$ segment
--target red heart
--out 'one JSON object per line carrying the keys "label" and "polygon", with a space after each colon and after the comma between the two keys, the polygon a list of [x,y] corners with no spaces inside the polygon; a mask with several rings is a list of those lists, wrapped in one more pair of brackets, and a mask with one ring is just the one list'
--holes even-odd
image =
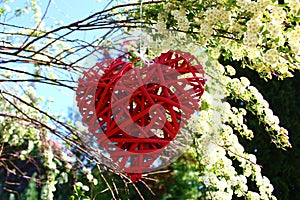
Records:
{"label": "red heart", "polygon": [[[83,122],[87,124],[91,133],[96,136],[98,144],[108,152],[113,161],[117,163],[120,168],[126,170],[134,182],[141,178],[141,173],[150,170],[151,166],[164,149],[176,136],[179,130],[187,121],[198,106],[200,98],[204,91],[204,70],[196,58],[189,53],[178,51],[169,51],[155,58],[152,63],[147,65],[142,68],[134,67],[134,62],[127,62],[119,58],[115,60],[99,62],[93,67],[87,71],[79,81],[76,98]],[[155,134],[153,130],[160,130],[160,134]],[[184,78],[179,75],[190,75]],[[153,112],[151,116],[151,108]]]}

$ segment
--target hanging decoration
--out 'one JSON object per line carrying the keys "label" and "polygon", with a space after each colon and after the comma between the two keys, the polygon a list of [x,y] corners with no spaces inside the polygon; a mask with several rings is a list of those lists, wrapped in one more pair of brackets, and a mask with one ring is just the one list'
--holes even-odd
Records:
{"label": "hanging decoration", "polygon": [[[175,51],[171,50],[163,53],[149,62],[144,63],[144,66],[134,66],[143,61],[138,59],[132,62],[123,57],[113,60],[105,60],[101,62],[97,62],[93,67],[83,73],[83,77],[79,79],[76,94],[76,98],[79,110],[82,116],[82,120],[96,139],[98,146],[104,149],[108,153],[111,160],[115,163],[130,176],[132,181],[135,182],[139,180],[144,172],[155,170],[163,165],[166,158],[170,158],[179,153],[177,149],[173,149],[182,141],[178,136],[181,129],[195,111],[199,109],[199,102],[204,90],[205,81],[203,68],[196,58],[188,52]],[[169,145],[173,142],[173,146]]]}

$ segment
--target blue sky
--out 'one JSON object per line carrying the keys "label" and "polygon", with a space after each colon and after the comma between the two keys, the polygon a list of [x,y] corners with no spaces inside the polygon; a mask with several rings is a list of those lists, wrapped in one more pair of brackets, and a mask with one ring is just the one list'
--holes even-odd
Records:
{"label": "blue sky", "polygon": [[[92,14],[103,9],[103,4],[98,2],[95,0],[84,0],[86,1],[78,0],[54,0],[50,5],[48,12],[45,19],[45,24],[52,24],[55,22],[62,22],[63,24],[67,24],[75,22]],[[75,93],[68,89],[62,89],[61,87],[53,88],[53,86],[47,87],[47,89],[43,86],[38,87],[38,94],[45,97],[53,97],[55,101],[51,105],[50,110],[59,114],[63,113],[67,114],[68,107],[73,107],[75,103]],[[81,32],[73,35],[72,37],[78,38],[83,40],[87,40],[91,37],[96,37],[93,35],[89,35],[85,32]],[[42,11],[44,11],[48,2],[47,0],[41,0]]]}
{"label": "blue sky", "polygon": [[[44,21],[46,27],[50,27],[53,24],[59,22],[59,23],[68,24],[79,20],[89,16],[94,13],[102,10],[105,5],[104,3],[101,3],[96,0],[52,0],[45,18]],[[53,98],[55,103],[50,103],[50,111],[54,113],[58,113],[59,115],[63,113],[67,114],[68,107],[73,107],[75,103],[74,101],[75,95],[70,89],[66,89],[61,87],[54,87],[50,85],[42,84],[35,84],[37,95],[45,97],[45,99]],[[8,14],[6,19],[11,19],[6,22],[8,23],[28,27],[34,27],[34,19],[31,13],[18,17],[10,18]],[[100,37],[102,33],[95,34],[95,32],[89,34],[86,32],[79,32],[72,35],[72,37],[77,39],[86,40],[95,39],[95,37]],[[16,8],[21,8],[26,5],[26,1],[16,0],[7,4],[11,8],[12,12]],[[42,7],[41,11],[43,15],[45,11],[49,0],[40,0],[38,4]],[[55,72],[59,76],[58,78],[64,79],[64,77],[60,77],[59,72]]]}

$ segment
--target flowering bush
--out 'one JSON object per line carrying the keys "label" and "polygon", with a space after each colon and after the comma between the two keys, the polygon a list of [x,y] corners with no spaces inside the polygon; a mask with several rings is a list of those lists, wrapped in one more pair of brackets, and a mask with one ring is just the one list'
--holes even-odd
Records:
{"label": "flowering bush", "polygon": [[[222,60],[239,61],[242,68],[247,67],[256,71],[265,81],[275,77],[282,79],[294,76],[292,72],[299,69],[300,54],[299,50],[300,34],[299,20],[300,2],[296,0],[291,0],[279,5],[277,1],[265,0],[252,1],[248,0],[204,1],[183,1],[172,0],[153,6],[144,6],[144,12],[143,19],[154,24],[152,27],[164,34],[169,30],[175,30],[180,34],[168,34],[168,41],[177,41],[183,38],[193,38],[187,45],[191,52],[198,52],[194,47],[198,45],[206,49],[206,51],[212,58],[218,59],[222,64]],[[218,81],[218,88],[208,83],[206,87],[206,92],[202,101],[205,105],[200,112],[200,116],[190,127],[195,132],[195,126],[199,128],[193,154],[199,163],[198,169],[194,169],[199,176],[195,181],[200,185],[204,185],[208,189],[200,191],[200,196],[206,196],[213,199],[230,199],[235,195],[239,197],[243,196],[248,199],[277,199],[272,195],[273,187],[268,178],[261,175],[261,166],[257,164],[255,155],[245,152],[236,135],[237,133],[249,139],[255,138],[255,133],[247,127],[245,117],[247,112],[254,114],[269,134],[272,141],[278,148],[286,149],[291,147],[287,130],[279,125],[279,118],[275,116],[263,96],[250,82],[247,77],[235,78],[236,69],[229,65],[224,66],[218,62],[208,66],[204,61],[207,76],[211,77],[213,71],[218,71],[218,75],[211,83]],[[224,99],[242,101],[246,109],[232,106],[226,102],[220,102],[210,101],[219,91],[222,87]],[[147,41],[149,45],[148,52],[160,52],[164,46],[150,45],[157,42],[157,37],[154,41]],[[214,122],[218,120],[212,113],[217,110],[222,111],[221,117],[222,125],[216,128]],[[247,185],[250,180],[255,181],[257,191],[249,191]],[[243,169],[241,173],[233,164],[233,160],[239,162],[239,167]]]}

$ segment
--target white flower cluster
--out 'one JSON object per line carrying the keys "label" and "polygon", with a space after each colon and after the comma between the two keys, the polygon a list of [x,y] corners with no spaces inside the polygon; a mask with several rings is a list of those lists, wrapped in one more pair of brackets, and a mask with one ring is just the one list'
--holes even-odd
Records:
{"label": "white flower cluster", "polygon": [[91,183],[93,183],[93,185],[97,185],[98,184],[98,180],[95,178],[94,177],[92,174],[92,171],[91,170],[84,167],[82,170],[83,172],[86,176],[87,180]]}
{"label": "white flower cluster", "polygon": [[264,55],[264,61],[272,65],[272,64],[276,64],[278,63],[279,55],[278,51],[275,49],[271,49],[267,51]]}
{"label": "white flower cluster", "polygon": [[[201,149],[201,166],[205,166],[199,178],[199,182],[202,182],[207,188],[211,188],[210,194],[210,198],[215,199],[231,199],[234,193],[240,197],[244,197],[256,199],[277,199],[272,195],[273,187],[267,178],[261,175],[261,167],[257,164],[255,155],[246,153],[243,147],[238,141],[238,137],[234,134],[234,130],[238,132],[249,139],[254,137],[253,133],[244,122],[244,118],[246,114],[246,109],[231,107],[228,102],[219,103],[212,101],[214,92],[220,90],[215,87],[215,84],[208,84],[207,87],[208,92],[204,93],[202,100],[207,106],[207,110],[201,110],[198,122],[199,132],[202,136],[196,141],[197,148]],[[275,144],[284,148],[290,145],[287,139],[287,133],[284,128],[280,127],[278,117],[274,116],[272,111],[268,108],[268,104],[257,90],[257,89],[250,85],[250,81],[245,77],[231,79],[230,77],[224,75],[218,78],[224,83],[227,85],[227,95],[233,95],[244,101],[248,106],[252,101],[258,102],[253,106],[254,110],[247,108],[256,115],[264,123],[271,128],[266,130],[272,132],[275,138],[281,137],[286,139],[274,140]],[[214,70],[222,74],[235,75],[235,69],[229,65],[225,67],[221,65],[214,65]],[[216,115],[212,113],[217,110],[220,111],[223,124],[219,130],[215,127]],[[248,190],[247,181],[252,177],[260,193]],[[236,170],[232,165],[232,159],[237,160],[243,170],[243,174],[238,174]],[[216,74],[210,71],[210,65],[204,65],[208,75],[215,77]],[[281,140],[281,143],[275,143]],[[217,134],[221,131],[221,134]]]}
{"label": "white flower cluster", "polygon": [[249,33],[246,32],[244,36],[243,43],[248,46],[251,47],[256,47],[259,40],[259,36],[258,38],[257,34]]}
{"label": "white flower cluster", "polygon": [[58,173],[60,173],[58,169],[56,168],[56,164],[54,160],[54,155],[52,150],[51,147],[48,147],[44,149],[44,155],[45,159],[44,160],[45,166],[46,166],[50,169],[47,171],[46,178],[46,183],[43,185],[41,193],[41,199],[46,200],[53,200],[54,196],[54,194],[53,194],[56,190],[56,186],[57,182],[56,178]]}
{"label": "white flower cluster", "polygon": [[188,20],[186,16],[185,11],[186,10],[183,9],[179,10],[172,10],[171,13],[176,21],[177,21],[178,25],[178,29],[184,31],[188,31],[190,22]]}
{"label": "white flower cluster", "polygon": [[[18,110],[12,110],[13,106],[9,102],[4,99],[0,98],[1,106],[0,106],[2,111],[8,111],[7,114],[14,116],[21,120],[17,120],[13,118],[5,118],[0,115],[0,130],[2,131],[3,135],[1,142],[8,143],[11,147],[20,146],[20,147],[25,145],[28,147],[22,150],[19,155],[20,159],[26,159],[30,156],[32,151],[37,149],[37,148],[41,150],[41,156],[44,162],[43,163],[47,170],[45,177],[45,181],[43,184],[40,198],[50,200],[54,198],[54,193],[56,189],[56,185],[58,182],[63,183],[67,181],[67,173],[61,173],[57,168],[57,162],[51,145],[45,145],[45,141],[49,141],[50,137],[50,133],[45,130],[46,129],[40,127],[36,128],[32,126],[32,122],[29,121],[24,118],[24,114],[45,124],[47,123],[46,117],[41,115],[37,110],[21,102],[22,101],[15,100],[14,104],[18,107]],[[33,98],[40,99],[35,97],[36,96],[35,91],[33,87],[29,86],[30,87],[22,87],[26,92],[18,96],[25,102],[33,104],[38,104],[33,102]],[[37,107],[39,105],[33,105]],[[65,158],[68,156],[64,156]]]}
{"label": "white flower cluster", "polygon": [[297,27],[288,34],[288,37],[289,43],[292,49],[295,53],[295,54],[299,55],[300,53],[300,26]]}
{"label": "white flower cluster", "polygon": [[[239,197],[252,197],[255,199],[277,199],[272,195],[273,187],[268,179],[261,175],[261,170],[260,166],[256,164],[256,158],[254,155],[245,153],[242,145],[238,141],[237,137],[230,126],[224,124],[222,134],[217,143],[211,145],[210,151],[202,153],[201,165],[205,168],[199,177],[199,181],[203,183],[207,188],[211,189],[210,194],[210,198],[215,199],[232,199],[233,194],[235,194]],[[260,193],[258,193],[248,190],[247,181],[251,176],[255,181]],[[240,167],[243,169],[243,173],[239,174],[233,166],[231,159],[235,159],[240,163]],[[204,140],[200,143],[203,145]]]}
{"label": "white flower cluster", "polygon": [[[289,20],[293,20],[293,16],[297,17],[297,13],[299,9],[299,2],[295,0],[288,1],[288,8],[292,11],[292,15],[288,15],[285,9],[270,0],[260,0],[256,1],[244,0],[238,0],[236,4],[227,4],[221,1],[217,1],[213,3],[209,1],[202,3],[204,9],[199,9],[199,13],[193,18],[193,23],[197,25],[192,29],[199,32],[199,38],[197,42],[205,46],[210,50],[212,57],[218,57],[221,53],[225,56],[229,54],[234,60],[242,60],[246,57],[252,61],[249,67],[258,71],[262,77],[271,79],[274,74],[280,78],[292,77],[290,70],[300,67],[291,63],[290,57],[293,56],[299,59],[299,23],[294,24],[292,31],[286,31],[285,25]],[[184,9],[177,4],[169,2],[166,5],[166,13],[171,12],[175,20],[182,18],[181,21],[186,23],[186,16],[187,12],[182,12]],[[282,51],[287,41],[292,51]],[[161,23],[159,19],[157,23]],[[219,4],[219,6],[214,5]]]}
{"label": "white flower cluster", "polygon": [[234,130],[238,131],[241,135],[245,136],[247,139],[251,139],[254,137],[253,132],[252,130],[248,129],[247,125],[245,124],[244,123],[244,117],[246,114],[246,110],[242,108],[236,109],[238,108],[232,107],[231,110],[227,111],[226,116],[227,114],[228,119],[226,120],[233,128],[234,126]]}
{"label": "white flower cluster", "polygon": [[299,1],[291,0],[287,0],[287,2],[289,6],[289,8],[290,8],[292,13],[296,15],[296,13],[297,15],[300,9],[300,2]]}
{"label": "white flower cluster", "polygon": [[[270,108],[268,103],[259,92],[255,87],[251,86],[249,80],[243,76],[240,80],[235,78],[233,79],[227,77],[222,80],[226,81],[227,89],[229,90],[228,93],[232,95],[234,98],[242,100],[246,104],[246,108],[252,112],[253,114],[257,116],[261,123],[265,124],[265,128],[272,136],[272,140],[277,146],[285,149],[291,146],[289,142],[288,131],[282,127],[279,126],[279,117],[275,116]],[[251,132],[242,125],[243,128],[245,128],[245,132],[248,132],[249,136],[251,136]],[[239,113],[236,109],[234,112]],[[242,115],[237,115],[240,116]],[[240,123],[235,123],[238,124]]]}

